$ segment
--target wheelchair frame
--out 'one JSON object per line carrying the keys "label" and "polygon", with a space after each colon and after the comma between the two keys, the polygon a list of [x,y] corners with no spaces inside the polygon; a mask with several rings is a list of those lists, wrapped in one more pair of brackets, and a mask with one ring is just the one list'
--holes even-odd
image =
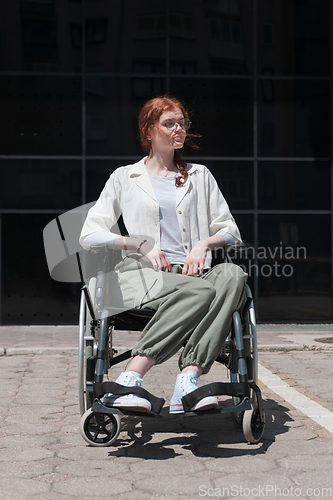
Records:
{"label": "wheelchair frame", "polygon": [[[165,401],[154,396],[141,387],[125,388],[113,382],[104,382],[104,377],[112,366],[131,358],[131,349],[119,355],[112,345],[112,329],[141,331],[156,311],[145,309],[133,309],[111,316],[104,308],[104,296],[107,285],[105,278],[108,261],[108,248],[97,245],[90,250],[102,253],[96,278],[91,278],[88,286],[83,282],[80,305],[79,322],[79,358],[78,362],[79,402],[81,415],[80,432],[85,441],[93,446],[110,446],[117,438],[121,429],[120,415],[135,415],[141,418],[162,418],[160,411]],[[223,349],[216,361],[226,366],[230,373],[230,383],[217,382],[200,387],[182,399],[185,413],[174,415],[173,418],[196,416],[208,413],[203,411],[188,411],[194,404],[207,395],[227,395],[232,397],[233,407],[220,407],[214,410],[209,410],[209,414],[216,413],[234,413],[237,421],[242,427],[245,439],[249,443],[257,443],[263,435],[265,420],[261,391],[258,386],[258,355],[255,312],[250,288],[247,284],[241,309],[233,313],[231,330]],[[149,414],[105,406],[101,401],[101,397],[110,391],[118,395],[133,393],[146,397],[151,402],[152,410]],[[231,258],[226,254],[224,262],[232,262]]]}

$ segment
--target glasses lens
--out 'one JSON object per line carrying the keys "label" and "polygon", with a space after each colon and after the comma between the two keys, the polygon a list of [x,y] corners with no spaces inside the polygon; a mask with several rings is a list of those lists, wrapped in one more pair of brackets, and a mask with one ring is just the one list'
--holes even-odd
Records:
{"label": "glasses lens", "polygon": [[182,119],[184,120],[180,120],[178,123],[182,129],[187,130],[190,128],[191,123],[189,119]]}
{"label": "glasses lens", "polygon": [[172,130],[176,127],[177,123],[182,129],[187,130],[190,128],[191,122],[189,119],[183,119],[178,122],[174,121],[167,122],[163,124],[168,130]]}
{"label": "glasses lens", "polygon": [[181,126],[186,130],[188,130],[190,128],[191,122],[189,119],[185,119],[184,122],[184,126]]}

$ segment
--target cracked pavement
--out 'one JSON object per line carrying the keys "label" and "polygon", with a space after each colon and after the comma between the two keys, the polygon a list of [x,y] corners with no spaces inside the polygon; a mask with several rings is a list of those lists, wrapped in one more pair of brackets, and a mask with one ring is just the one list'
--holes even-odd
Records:
{"label": "cracked pavement", "polygon": [[[162,419],[139,419],[135,417],[123,417],[121,434],[112,446],[101,448],[91,447],[80,437],[80,418],[78,402],[77,375],[76,329],[72,327],[1,327],[1,346],[8,352],[0,357],[0,372],[3,383],[0,428],[0,489],[2,498],[27,499],[116,498],[120,500],[161,498],[198,499],[203,497],[290,498],[297,497],[309,499],[333,497],[333,435],[284,400],[261,383],[267,425],[261,443],[250,445],[246,443],[241,429],[232,415],[214,414],[188,418],[169,416],[165,407]],[[260,350],[259,361],[291,386],[333,411],[333,401],[331,355],[331,345],[315,351],[312,334],[306,332],[308,343],[303,345],[303,350],[282,350],[275,347],[284,343],[288,346],[299,345],[298,331],[284,331],[277,327],[261,328],[260,345],[273,347]],[[145,376],[144,386],[155,395],[165,397],[167,406],[172,393],[177,370],[177,356],[154,368]],[[202,378],[201,383],[226,380],[226,369],[216,364],[208,375]],[[125,348],[135,341],[135,335],[125,332],[120,334],[120,342]],[[314,332],[316,338],[332,336],[331,326],[327,325]],[[112,368],[113,380],[125,365]]]}

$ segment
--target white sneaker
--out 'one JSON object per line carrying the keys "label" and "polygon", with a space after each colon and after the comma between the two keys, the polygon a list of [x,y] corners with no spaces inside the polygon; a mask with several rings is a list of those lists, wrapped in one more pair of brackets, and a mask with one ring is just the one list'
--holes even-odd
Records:
{"label": "white sneaker", "polygon": [[[130,394],[121,396],[120,397],[112,393],[108,393],[103,397],[103,402],[106,406],[110,406],[118,408],[122,408],[128,410],[142,412],[151,412],[151,403],[146,399],[134,394]],[[115,382],[126,387],[141,387],[142,383],[141,375],[137,372],[131,371],[126,372],[122,372],[119,376]]]}
{"label": "white sneaker", "polygon": [[[182,402],[182,397],[197,389],[198,387],[198,374],[194,371],[191,371],[177,375],[174,393],[170,401],[170,406],[169,413],[175,414],[176,413],[184,413],[184,410]],[[218,399],[212,396],[209,396],[202,399],[191,408],[190,411],[205,410],[215,409],[218,405]]]}

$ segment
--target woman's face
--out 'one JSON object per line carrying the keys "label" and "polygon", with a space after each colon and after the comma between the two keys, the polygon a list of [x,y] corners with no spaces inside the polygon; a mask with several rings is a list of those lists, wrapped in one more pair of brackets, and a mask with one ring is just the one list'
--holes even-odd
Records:
{"label": "woman's face", "polygon": [[148,134],[148,139],[150,138],[154,152],[161,151],[179,149],[183,147],[186,136],[186,130],[180,125],[184,125],[184,121],[185,119],[180,109],[175,108],[174,110],[164,112],[160,117]]}

